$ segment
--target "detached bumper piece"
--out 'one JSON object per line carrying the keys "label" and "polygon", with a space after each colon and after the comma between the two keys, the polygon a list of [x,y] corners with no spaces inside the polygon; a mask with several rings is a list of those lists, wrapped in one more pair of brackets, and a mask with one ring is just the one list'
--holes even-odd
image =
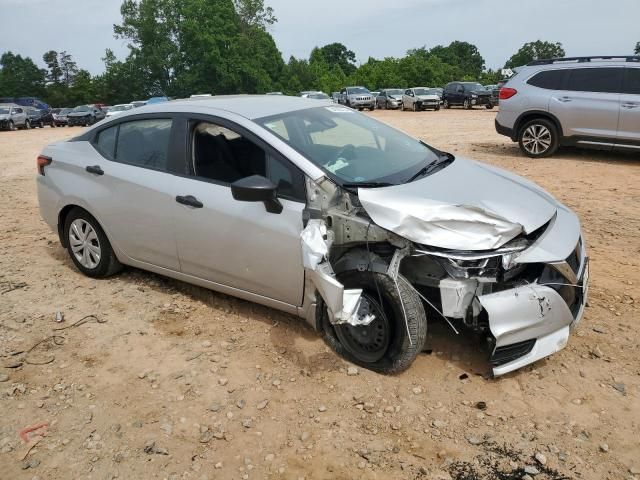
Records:
{"label": "detached bumper piece", "polygon": [[530,353],[533,349],[536,343],[536,339],[532,339],[521,342],[496,348],[490,358],[490,362],[494,368],[507,364]]}

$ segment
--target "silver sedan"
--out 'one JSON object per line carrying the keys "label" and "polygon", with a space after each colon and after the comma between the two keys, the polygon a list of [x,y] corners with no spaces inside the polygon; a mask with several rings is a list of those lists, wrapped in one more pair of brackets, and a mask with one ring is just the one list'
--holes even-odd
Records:
{"label": "silver sedan", "polygon": [[566,345],[571,329],[580,321],[587,296],[588,262],[577,216],[533,183],[497,168],[443,152],[363,114],[328,101],[281,96],[235,96],[173,101],[130,110],[96,124],[73,139],[48,145],[38,158],[37,184],[41,216],[56,232],[77,268],[90,277],[106,277],[129,265],[266,305],[301,317],[320,333],[331,347],[352,362],[379,372],[394,373],[407,368],[424,347],[428,321],[443,320],[456,332],[469,328],[489,340],[494,374],[502,375],[553,353]]}

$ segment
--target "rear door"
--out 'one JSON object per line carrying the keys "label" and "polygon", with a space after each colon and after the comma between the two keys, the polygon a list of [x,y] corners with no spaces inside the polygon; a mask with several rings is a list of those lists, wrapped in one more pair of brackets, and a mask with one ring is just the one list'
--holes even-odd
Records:
{"label": "rear door", "polygon": [[84,194],[105,230],[118,249],[133,260],[173,270],[179,272],[179,263],[177,254],[172,213],[175,205],[174,177],[171,171],[175,153],[171,146],[174,122],[170,115],[127,121],[99,131],[92,142],[95,153],[88,161],[83,175],[93,182]]}
{"label": "rear door", "polygon": [[[191,118],[185,130],[187,150],[186,156],[189,174],[175,178],[175,184],[179,197],[193,197],[197,206],[174,203],[176,240],[183,273],[229,287],[297,306],[301,305],[304,285],[304,274],[300,244],[300,234],[303,228],[302,215],[306,202],[304,175],[291,162],[246,130],[224,119],[203,116]],[[233,198],[230,185],[235,181],[252,175],[261,175],[270,178],[278,187],[278,198],[284,207],[280,214],[267,212],[263,203],[238,201]],[[284,125],[275,125],[273,129],[283,135],[287,132]]]}
{"label": "rear door", "polygon": [[617,134],[618,127],[620,95],[624,68],[620,67],[585,67],[569,69],[562,89],[553,92],[549,104],[549,111],[555,115],[561,122],[564,137],[572,137],[582,143],[601,143],[612,146]]}
{"label": "rear door", "polygon": [[640,67],[626,67],[622,93],[620,97],[620,114],[617,141],[617,145],[623,145],[633,147],[640,149]]}

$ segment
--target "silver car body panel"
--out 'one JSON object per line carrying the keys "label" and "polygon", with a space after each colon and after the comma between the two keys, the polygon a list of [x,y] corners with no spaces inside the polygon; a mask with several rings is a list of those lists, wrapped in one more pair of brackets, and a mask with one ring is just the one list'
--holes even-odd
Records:
{"label": "silver car body panel", "polygon": [[487,250],[497,248],[522,233],[531,233],[549,221],[555,213],[558,205],[553,198],[528,182],[522,181],[516,176],[473,161],[457,158],[451,165],[427,177],[410,183],[389,187],[370,189],[359,189],[358,194],[363,207],[378,225],[419,244],[445,248],[465,250]]}

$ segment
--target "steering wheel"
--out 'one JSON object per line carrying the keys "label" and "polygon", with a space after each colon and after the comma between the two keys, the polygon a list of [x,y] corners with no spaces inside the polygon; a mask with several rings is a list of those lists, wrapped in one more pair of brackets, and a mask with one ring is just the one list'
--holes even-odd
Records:
{"label": "steering wheel", "polygon": [[352,144],[347,144],[340,149],[336,155],[336,157],[333,163],[337,162],[339,159],[343,159],[347,160],[352,159],[356,156],[355,146]]}

